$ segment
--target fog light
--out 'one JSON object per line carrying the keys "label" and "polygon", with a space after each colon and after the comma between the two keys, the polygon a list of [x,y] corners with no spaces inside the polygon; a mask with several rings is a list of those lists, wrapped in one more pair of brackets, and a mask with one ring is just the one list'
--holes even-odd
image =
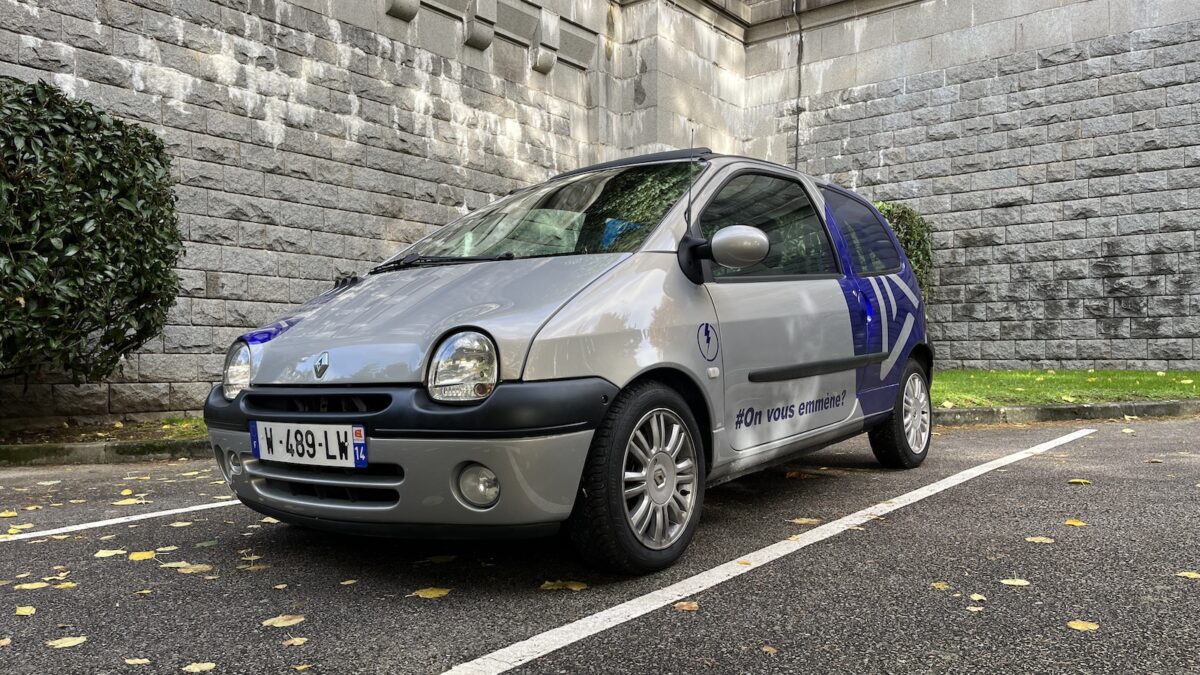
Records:
{"label": "fog light", "polygon": [[235,451],[230,451],[228,457],[228,462],[231,474],[236,475],[241,473],[242,469],[242,461],[239,453]]}
{"label": "fog light", "polygon": [[489,469],[482,465],[473,463],[465,466],[460,473],[458,481],[459,491],[463,498],[472,505],[481,508],[489,507],[497,502],[500,492],[500,488],[497,476]]}

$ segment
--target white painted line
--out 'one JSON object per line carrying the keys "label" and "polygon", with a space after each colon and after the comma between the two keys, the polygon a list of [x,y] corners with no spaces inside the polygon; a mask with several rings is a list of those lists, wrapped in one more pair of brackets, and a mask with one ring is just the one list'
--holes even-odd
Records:
{"label": "white painted line", "polygon": [[[593,635],[710,588],[811,545],[822,541],[883,515],[919,501],[992,471],[1094,433],[1095,429],[1082,429],[1067,435],[968,469],[915,490],[806,531],[794,539],[781,541],[735,559],[676,583],[559,627],[552,629],[457,666],[445,672],[454,675],[486,675],[502,673]],[[750,566],[738,561],[750,561]]]}
{"label": "white painted line", "polygon": [[10,535],[5,538],[0,538],[0,542],[10,542],[43,537],[105,527],[143,520],[240,504],[238,500],[233,500],[202,504],[160,511],[150,512],[68,526],[47,530],[25,532],[15,535]]}

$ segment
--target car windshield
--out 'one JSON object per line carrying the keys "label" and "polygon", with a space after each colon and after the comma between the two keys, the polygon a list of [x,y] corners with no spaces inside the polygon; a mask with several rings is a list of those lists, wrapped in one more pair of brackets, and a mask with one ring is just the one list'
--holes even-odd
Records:
{"label": "car windshield", "polygon": [[624,252],[636,251],[668,211],[678,200],[708,164],[700,161],[677,161],[593,171],[540,184],[473,212],[445,226],[397,257],[510,258]]}

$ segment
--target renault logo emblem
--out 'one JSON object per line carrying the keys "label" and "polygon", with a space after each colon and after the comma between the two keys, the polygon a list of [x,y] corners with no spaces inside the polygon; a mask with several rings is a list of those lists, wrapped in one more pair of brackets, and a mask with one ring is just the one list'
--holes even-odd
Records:
{"label": "renault logo emblem", "polygon": [[323,377],[327,370],[329,365],[329,356],[328,352],[322,352],[314,364],[314,371],[315,375],[318,379]]}

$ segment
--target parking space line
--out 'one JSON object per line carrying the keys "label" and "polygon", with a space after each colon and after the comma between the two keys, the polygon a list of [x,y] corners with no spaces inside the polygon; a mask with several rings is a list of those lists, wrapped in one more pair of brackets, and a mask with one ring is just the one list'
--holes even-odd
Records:
{"label": "parking space line", "polygon": [[849,529],[1005,466],[1036,455],[1094,433],[1096,429],[1082,429],[1072,433],[970,468],[920,488],[809,530],[792,539],[780,541],[673,584],[492,652],[446,671],[450,675],[480,675],[499,674],[660,608],[713,587],[811,545],[832,537]]}
{"label": "parking space line", "polygon": [[4,538],[0,538],[0,542],[9,542],[42,537],[110,526],[154,518],[204,510],[241,504],[239,500],[231,500],[158,511],[138,514],[38,531],[25,532]]}

